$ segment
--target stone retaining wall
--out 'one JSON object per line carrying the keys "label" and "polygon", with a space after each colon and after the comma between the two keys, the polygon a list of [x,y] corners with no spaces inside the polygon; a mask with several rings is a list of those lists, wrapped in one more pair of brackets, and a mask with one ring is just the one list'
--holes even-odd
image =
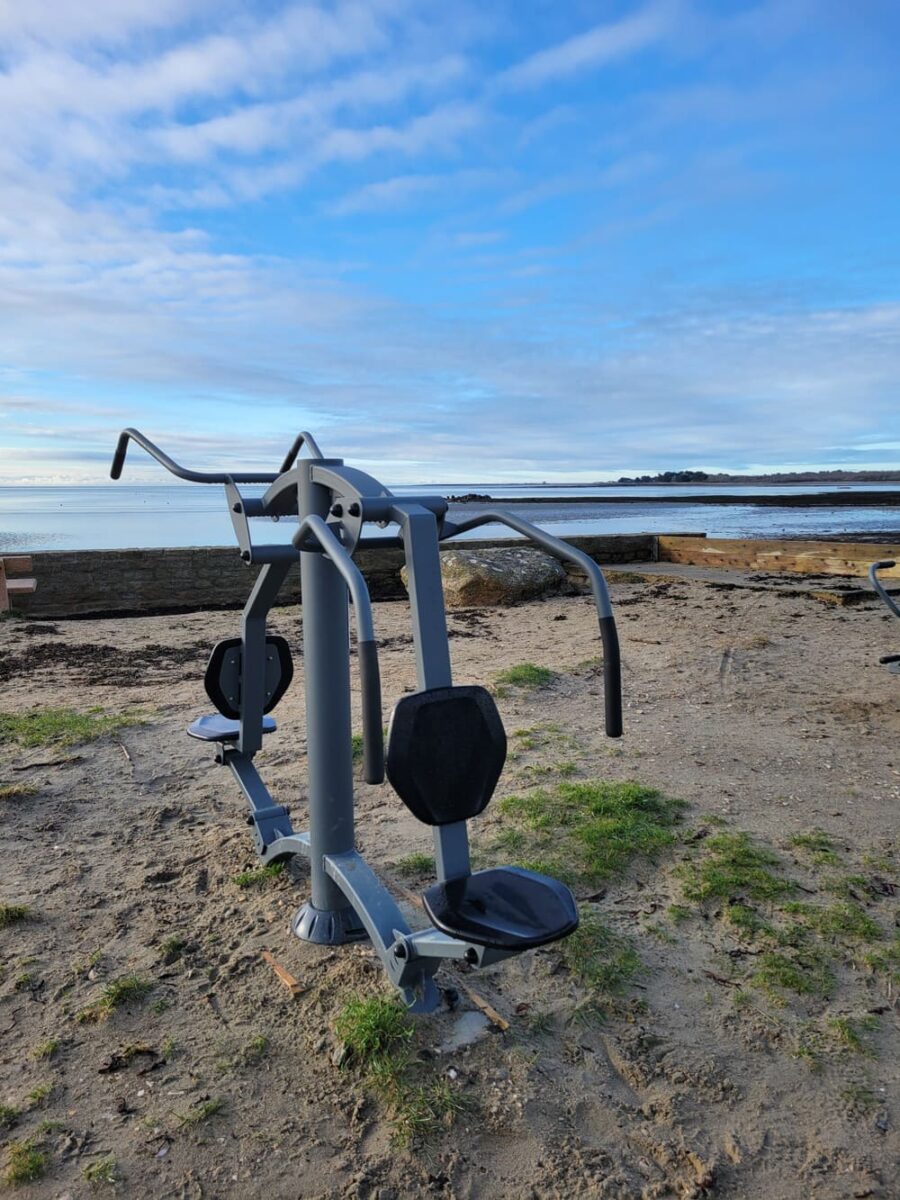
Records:
{"label": "stone retaining wall", "polygon": [[[38,591],[15,599],[14,610],[33,617],[59,617],[116,614],[121,615],[243,607],[257,570],[244,566],[235,548],[190,548],[36,552],[31,555]],[[657,560],[657,539],[654,535],[578,536],[567,540],[602,563]],[[399,575],[404,556],[398,548],[363,550],[356,557],[374,600],[401,599],[407,596]],[[284,602],[300,600],[299,566],[292,568],[280,595]],[[454,544],[469,548],[511,545],[508,540],[480,540]]]}

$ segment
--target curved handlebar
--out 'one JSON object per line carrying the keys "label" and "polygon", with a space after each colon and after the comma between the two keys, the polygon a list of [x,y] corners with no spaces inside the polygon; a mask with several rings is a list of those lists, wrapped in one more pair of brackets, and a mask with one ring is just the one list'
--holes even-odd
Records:
{"label": "curved handlebar", "polygon": [[338,539],[321,516],[311,514],[302,521],[292,540],[299,549],[307,533],[312,534],[343,577],[352,597],[357,629],[357,643],[362,706],[364,776],[367,783],[381,784],[384,779],[384,756],[381,684],[370,597],[362,574]]}
{"label": "curved handlebar", "polygon": [[869,569],[868,576],[873,588],[884,603],[894,615],[900,618],[900,608],[886,590],[881,582],[877,577],[877,571],[881,569],[890,569],[896,565],[894,560],[882,560],[872,564]]}
{"label": "curved handlebar", "polygon": [[321,457],[321,452],[311,434],[304,432],[299,434],[295,440],[280,472],[243,472],[235,473],[195,471],[184,467],[177,463],[142,433],[134,428],[126,428],[119,436],[111,467],[110,474],[113,479],[119,479],[122,473],[129,441],[134,441],[167,470],[177,477],[190,482],[224,484],[229,482],[244,483],[272,483],[294,462],[301,447],[305,444],[313,451],[315,457]]}
{"label": "curved handlebar", "polygon": [[608,737],[619,738],[623,732],[620,646],[606,581],[600,568],[588,555],[526,521],[502,511],[492,510],[458,523],[444,522],[441,541],[489,523],[501,523],[522,534],[558,559],[571,562],[581,567],[588,576],[598,613],[600,632],[604,654],[605,726]]}
{"label": "curved handlebar", "polygon": [[296,460],[300,450],[304,444],[308,447],[312,458],[321,458],[325,457],[312,434],[306,431],[302,431],[296,437],[280,469],[280,474],[287,472]]}

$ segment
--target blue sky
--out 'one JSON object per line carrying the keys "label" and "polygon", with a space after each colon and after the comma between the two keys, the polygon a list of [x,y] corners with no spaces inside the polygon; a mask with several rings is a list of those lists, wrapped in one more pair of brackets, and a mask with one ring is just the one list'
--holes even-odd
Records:
{"label": "blue sky", "polygon": [[[210,0],[0,1],[0,484],[103,480],[118,428],[134,423],[193,466],[274,467],[298,428],[312,428],[325,448],[396,482],[605,478],[675,467],[735,470],[900,464],[899,7],[893,0],[726,0],[421,2],[386,0],[328,5]],[[163,480],[135,454],[131,479]]]}

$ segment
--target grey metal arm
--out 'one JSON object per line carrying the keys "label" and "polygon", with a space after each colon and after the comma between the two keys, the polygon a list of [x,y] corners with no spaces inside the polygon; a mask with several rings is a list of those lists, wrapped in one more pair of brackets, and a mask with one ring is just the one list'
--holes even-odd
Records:
{"label": "grey metal arm", "polygon": [[880,598],[892,613],[900,619],[900,608],[886,590],[881,582],[877,577],[877,572],[882,569],[890,569],[896,565],[894,560],[884,560],[873,563],[870,567],[868,574],[870,582]]}
{"label": "grey metal arm", "polygon": [[300,548],[307,533],[315,537],[324,552],[344,578],[352,598],[357,630],[357,642],[362,708],[364,775],[367,783],[380,784],[384,779],[384,755],[380,674],[370,597],[362,573],[322,517],[312,514],[303,519],[293,538],[294,545]]}
{"label": "grey metal arm", "polygon": [[600,567],[586,554],[560,539],[556,538],[521,518],[499,510],[491,510],[458,523],[444,522],[441,534],[442,541],[487,524],[500,523],[520,533],[558,559],[571,562],[581,567],[588,576],[598,613],[601,638],[604,652],[605,729],[608,736],[618,738],[623,733],[620,650],[617,632],[606,582]]}
{"label": "grey metal arm", "polygon": [[231,481],[237,483],[272,483],[293,463],[302,445],[307,444],[314,457],[321,458],[321,452],[312,435],[306,432],[300,433],[295,440],[280,472],[247,472],[235,473],[194,471],[181,466],[138,430],[129,427],[121,432],[117,444],[110,473],[113,479],[120,479],[123,469],[129,441],[134,441],[172,474],[189,482],[225,484]]}
{"label": "grey metal arm", "polygon": [[307,431],[303,431],[298,434],[281,466],[279,474],[288,471],[295,461],[304,443],[309,450],[311,457],[320,459],[324,457],[313,435]]}

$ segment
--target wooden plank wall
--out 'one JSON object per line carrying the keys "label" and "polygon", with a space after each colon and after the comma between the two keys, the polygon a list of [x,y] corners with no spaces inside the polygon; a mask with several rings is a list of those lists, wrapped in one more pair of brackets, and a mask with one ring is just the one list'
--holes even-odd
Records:
{"label": "wooden plank wall", "polygon": [[662,561],[717,568],[843,576],[865,576],[872,562],[893,559],[897,565],[892,569],[879,572],[879,578],[900,580],[900,542],[889,544],[813,541],[721,539],[660,535],[658,539],[658,558]]}

